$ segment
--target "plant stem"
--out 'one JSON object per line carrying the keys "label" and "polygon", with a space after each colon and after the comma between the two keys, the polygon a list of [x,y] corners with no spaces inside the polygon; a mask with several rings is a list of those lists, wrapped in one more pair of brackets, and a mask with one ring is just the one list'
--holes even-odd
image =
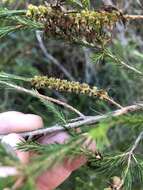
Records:
{"label": "plant stem", "polygon": [[134,20],[143,19],[143,15],[124,15],[125,18],[129,20]]}
{"label": "plant stem", "polygon": [[[38,135],[44,135],[56,132],[65,131],[66,128],[72,129],[80,127],[84,125],[85,127],[85,125],[89,127],[96,127],[95,125],[93,126],[93,124],[95,124],[101,121],[110,117],[117,117],[121,115],[128,114],[126,113],[132,112],[143,109],[143,104],[137,104],[129,106],[128,106],[117,110],[103,115],[93,116],[86,116],[81,120],[69,123],[63,126],[62,126],[58,124],[54,125],[54,126],[43,129],[41,129],[33,131],[21,133],[18,133],[23,137],[29,137],[31,138]],[[4,136],[5,135],[0,135],[0,139],[2,139]]]}
{"label": "plant stem", "polygon": [[25,94],[29,94],[37,98],[46,100],[53,103],[60,105],[61,105],[74,112],[80,116],[80,117],[84,117],[84,114],[83,114],[75,108],[68,104],[59,100],[55,99],[51,97],[45,96],[41,94],[34,90],[29,90],[17,85],[12,84],[4,81],[0,81],[0,84],[2,84],[17,90],[17,91],[27,93]]}

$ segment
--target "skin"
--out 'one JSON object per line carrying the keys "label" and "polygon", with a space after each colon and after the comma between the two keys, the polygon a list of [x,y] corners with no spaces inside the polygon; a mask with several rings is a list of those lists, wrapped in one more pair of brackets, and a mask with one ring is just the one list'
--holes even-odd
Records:
{"label": "skin", "polygon": [[[37,115],[31,114],[24,114],[20,112],[10,111],[8,112],[0,113],[0,134],[6,134],[11,133],[3,138],[7,139],[8,143],[13,147],[22,140],[25,140],[19,135],[15,133],[29,131],[38,129],[43,127],[43,121],[41,117]],[[38,178],[36,182],[37,186],[37,190],[52,190],[56,188],[57,187],[69,177],[71,173],[86,163],[87,160],[85,156],[78,156],[71,160],[69,157],[69,159],[65,159],[63,162],[58,165],[54,166],[50,169],[45,172],[40,176]],[[43,144],[59,143],[63,143],[69,139],[69,135],[68,134],[64,132],[59,132],[61,133],[55,133],[51,135],[48,135],[44,137],[39,139],[39,142]],[[22,152],[18,150],[14,150],[17,156],[23,164],[27,164],[29,161],[30,153],[28,152]],[[95,152],[95,144],[93,141],[88,147],[88,148]],[[83,146],[89,144],[89,140],[87,138],[87,140]]]}

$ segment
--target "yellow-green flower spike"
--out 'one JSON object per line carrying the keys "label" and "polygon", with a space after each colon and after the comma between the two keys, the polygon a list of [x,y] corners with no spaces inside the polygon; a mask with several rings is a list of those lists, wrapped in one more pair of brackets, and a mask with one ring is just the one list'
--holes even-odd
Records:
{"label": "yellow-green flower spike", "polygon": [[70,92],[78,94],[84,94],[90,96],[97,96],[101,99],[107,99],[105,98],[109,95],[106,94],[108,93],[103,90],[98,90],[98,88],[94,86],[95,87],[90,87],[89,85],[85,83],[73,82],[68,81],[50,77],[51,78],[49,78],[45,76],[35,76],[31,81],[32,86],[33,86],[38,89],[43,88],[53,89],[58,91],[65,92]]}

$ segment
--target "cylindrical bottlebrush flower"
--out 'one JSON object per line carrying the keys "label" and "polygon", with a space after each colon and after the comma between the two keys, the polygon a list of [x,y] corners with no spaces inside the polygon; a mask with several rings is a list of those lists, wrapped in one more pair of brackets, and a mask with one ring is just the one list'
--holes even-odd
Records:
{"label": "cylindrical bottlebrush flower", "polygon": [[27,15],[28,17],[39,22],[42,22],[45,26],[45,33],[50,37],[55,37],[66,40],[66,41],[75,42],[81,42],[92,45],[99,44],[106,44],[109,40],[109,34],[117,22],[121,20],[121,14],[118,10],[114,10],[110,12],[104,10],[100,11],[80,10],[82,11],[69,12],[62,9],[63,8],[59,9],[51,6],[38,6],[30,5],[28,6]]}
{"label": "cylindrical bottlebrush flower", "polygon": [[49,78],[45,76],[35,76],[31,81],[32,86],[33,86],[38,89],[43,88],[53,89],[59,91],[63,92],[67,92],[79,94],[84,94],[90,96],[96,96],[100,98],[101,99],[107,99],[108,96],[106,91],[102,90],[100,90],[96,87],[91,87],[87,84],[86,83],[72,82],[65,80],[63,80],[51,77]]}

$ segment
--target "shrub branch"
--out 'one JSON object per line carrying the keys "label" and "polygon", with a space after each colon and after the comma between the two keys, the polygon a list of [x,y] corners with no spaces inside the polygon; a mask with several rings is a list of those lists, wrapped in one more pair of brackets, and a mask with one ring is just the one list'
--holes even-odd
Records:
{"label": "shrub branch", "polygon": [[75,108],[68,104],[59,100],[53,98],[48,96],[45,96],[41,94],[35,90],[29,90],[20,86],[12,84],[13,83],[9,83],[4,81],[0,81],[0,84],[2,84],[17,90],[17,91],[26,93],[27,94],[31,95],[40,99],[41,99],[57,104],[63,106],[68,109],[72,111],[73,112],[74,112],[80,116],[80,117],[84,117],[84,114],[83,114]]}
{"label": "shrub branch", "polygon": [[[143,104],[141,103],[142,104],[137,104],[125,107],[109,113],[103,115],[93,116],[86,116],[80,120],[78,120],[74,122],[68,123],[63,126],[62,126],[58,124],[54,125],[54,126],[43,129],[41,129],[29,132],[20,133],[21,136],[25,137],[29,137],[31,138],[38,135],[44,135],[56,132],[64,131],[69,128],[70,129],[78,128],[82,126],[91,127],[97,127],[93,124],[96,124],[105,119],[112,117],[118,117],[118,116],[126,114],[140,110],[142,110],[143,108]],[[0,135],[0,139],[2,139],[4,135]]]}

